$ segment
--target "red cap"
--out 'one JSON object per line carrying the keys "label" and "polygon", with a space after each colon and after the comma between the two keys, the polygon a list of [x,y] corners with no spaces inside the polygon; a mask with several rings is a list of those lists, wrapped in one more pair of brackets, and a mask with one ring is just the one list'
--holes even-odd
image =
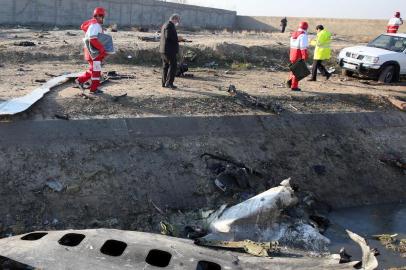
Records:
{"label": "red cap", "polygon": [[304,29],[302,30],[307,30],[309,26],[307,22],[302,22],[299,24],[299,28]]}
{"label": "red cap", "polygon": [[105,17],[106,13],[106,10],[102,7],[99,7],[95,8],[95,9],[93,13],[93,17],[98,16],[100,16]]}

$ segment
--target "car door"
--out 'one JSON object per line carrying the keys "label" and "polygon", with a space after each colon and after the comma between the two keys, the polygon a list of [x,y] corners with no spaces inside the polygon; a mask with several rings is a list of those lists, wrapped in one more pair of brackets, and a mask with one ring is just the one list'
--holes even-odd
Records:
{"label": "car door", "polygon": [[[399,61],[400,67],[400,74],[405,75],[406,75],[406,49],[398,56],[400,57]],[[403,48],[406,48],[406,38],[401,39],[403,40]]]}
{"label": "car door", "polygon": [[399,65],[400,63],[400,74],[405,75],[406,75],[406,49],[404,52],[400,54]]}

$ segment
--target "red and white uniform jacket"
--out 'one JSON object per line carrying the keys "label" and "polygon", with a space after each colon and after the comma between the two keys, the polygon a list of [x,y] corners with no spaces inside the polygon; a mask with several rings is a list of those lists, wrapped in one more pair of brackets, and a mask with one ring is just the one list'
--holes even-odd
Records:
{"label": "red and white uniform jacket", "polygon": [[290,60],[293,64],[294,63],[299,60],[302,59],[306,60],[308,57],[308,45],[309,47],[308,41],[308,37],[307,32],[302,29],[298,29],[298,31],[292,33],[291,39],[290,42]]}
{"label": "red and white uniform jacket", "polygon": [[397,17],[394,17],[390,19],[387,27],[387,33],[397,33],[400,26],[401,25],[403,24],[403,20],[402,19]]}
{"label": "red and white uniform jacket", "polygon": [[85,58],[87,60],[96,60],[101,61],[106,55],[105,50],[103,44],[100,43],[98,39],[98,35],[99,33],[103,33],[103,29],[101,25],[101,24],[98,23],[96,19],[92,19],[85,22],[81,25],[81,29],[85,32],[85,40],[90,40],[91,45],[97,49],[98,49],[100,53],[97,59],[92,59],[87,49],[88,48],[84,48]]}

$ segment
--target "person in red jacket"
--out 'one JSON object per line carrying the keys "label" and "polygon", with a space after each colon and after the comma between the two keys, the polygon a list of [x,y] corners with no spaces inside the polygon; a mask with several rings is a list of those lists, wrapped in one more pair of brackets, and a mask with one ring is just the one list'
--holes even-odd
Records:
{"label": "person in red jacket", "polygon": [[[307,61],[308,57],[308,38],[307,31],[309,26],[307,22],[301,22],[297,31],[293,32],[291,36],[290,43],[290,63],[294,63],[302,59]],[[299,87],[299,82],[292,72],[289,79],[287,83],[288,87],[293,91],[302,91]]]}
{"label": "person in red jacket", "polygon": [[396,34],[398,31],[399,27],[403,24],[403,20],[402,20],[400,12],[396,12],[394,17],[391,18],[388,23],[387,29],[387,33],[392,33]]}
{"label": "person in red jacket", "polygon": [[93,15],[93,19],[87,21],[82,24],[81,28],[85,33],[85,44],[87,40],[93,48],[97,49],[98,55],[95,56],[90,53],[88,48],[85,45],[84,50],[85,60],[87,60],[89,64],[89,70],[87,71],[81,76],[76,79],[76,83],[78,84],[81,89],[83,89],[83,84],[91,79],[90,92],[94,94],[100,93],[104,92],[99,89],[101,76],[101,64],[103,60],[107,55],[105,49],[103,45],[98,39],[98,35],[103,32],[102,24],[103,24],[106,13],[105,9],[102,7],[97,7],[94,11]]}

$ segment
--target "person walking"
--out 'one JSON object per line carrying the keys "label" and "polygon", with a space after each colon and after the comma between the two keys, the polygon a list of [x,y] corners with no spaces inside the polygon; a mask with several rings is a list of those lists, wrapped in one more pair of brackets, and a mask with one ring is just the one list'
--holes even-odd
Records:
{"label": "person walking", "polygon": [[285,33],[286,28],[288,23],[288,21],[286,17],[284,17],[281,21],[281,25],[280,23],[281,29],[281,33]]}
{"label": "person walking", "polygon": [[317,37],[311,41],[311,45],[315,47],[314,58],[312,70],[312,77],[308,81],[317,81],[317,70],[319,70],[323,76],[325,76],[327,80],[331,77],[331,75],[322,63],[322,62],[331,58],[331,34],[329,31],[325,30],[323,25],[318,25],[316,28],[317,33]]}
{"label": "person walking", "polygon": [[[309,26],[307,22],[301,22],[297,31],[293,32],[291,36],[290,43],[290,62],[293,64],[300,60],[308,60],[308,38],[307,31]],[[291,71],[289,80],[287,82],[287,86],[293,91],[302,91],[299,87],[299,81]]]}
{"label": "person walking", "polygon": [[387,33],[391,33],[396,34],[398,31],[400,26],[403,25],[403,20],[401,17],[401,16],[400,12],[396,12],[394,16],[389,20],[387,28]]}
{"label": "person walking", "polygon": [[177,55],[179,52],[179,41],[183,41],[178,36],[176,28],[180,23],[181,19],[180,15],[174,13],[170,18],[168,22],[164,24],[161,31],[160,50],[162,60],[163,64],[162,71],[162,87],[167,88],[174,89],[178,88],[174,84],[176,74],[177,66]]}
{"label": "person walking", "polygon": [[78,85],[83,90],[83,84],[90,80],[91,80],[90,93],[94,94],[103,93],[99,88],[100,84],[102,69],[101,64],[104,59],[107,55],[106,51],[103,44],[98,40],[98,35],[103,32],[102,24],[103,24],[106,13],[106,10],[102,7],[97,7],[93,13],[93,19],[87,21],[82,24],[81,28],[85,33],[85,43],[89,42],[92,47],[98,50],[98,55],[93,57],[85,45],[84,50],[85,60],[87,60],[89,64],[89,70],[75,80]]}

